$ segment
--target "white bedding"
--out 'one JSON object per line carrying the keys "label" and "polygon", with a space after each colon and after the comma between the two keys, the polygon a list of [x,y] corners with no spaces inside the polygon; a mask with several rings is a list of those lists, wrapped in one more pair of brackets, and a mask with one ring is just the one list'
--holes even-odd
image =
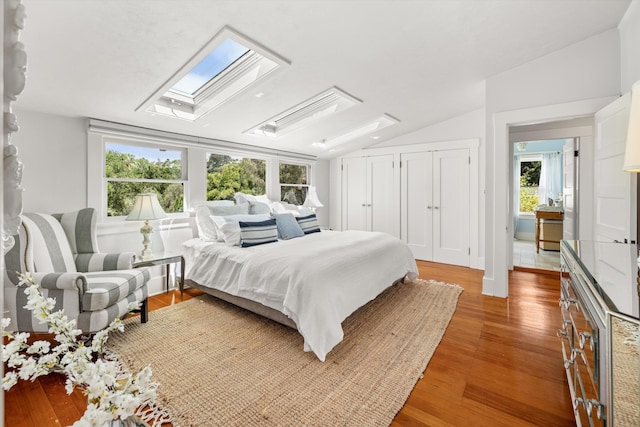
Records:
{"label": "white bedding", "polygon": [[342,321],[358,308],[373,299],[396,280],[408,275],[412,279],[417,277],[417,267],[410,249],[398,239],[384,233],[353,231],[323,231],[298,238],[246,248],[228,246],[222,243],[208,243],[196,238],[183,243],[186,268],[185,277],[201,285],[218,289],[230,294],[253,300],[284,313],[293,320],[304,339],[304,350],[314,352],[323,362],[328,352],[343,339]]}

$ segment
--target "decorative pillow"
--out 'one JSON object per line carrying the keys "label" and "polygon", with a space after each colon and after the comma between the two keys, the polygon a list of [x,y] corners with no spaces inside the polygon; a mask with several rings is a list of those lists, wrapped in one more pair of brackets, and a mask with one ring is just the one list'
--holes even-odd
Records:
{"label": "decorative pillow", "polygon": [[210,215],[219,216],[224,216],[242,214],[249,214],[249,204],[238,204],[240,205],[222,206],[209,206]]}
{"label": "decorative pillow", "polygon": [[247,214],[243,215],[213,216],[209,218],[216,224],[218,233],[218,241],[223,241],[228,245],[233,246],[237,246],[241,244],[241,238],[239,221],[254,222],[264,221],[270,219],[270,215],[266,214],[256,215],[250,215]]}
{"label": "decorative pillow", "polygon": [[218,241],[220,236],[218,236],[217,228],[218,228],[216,224],[210,216],[209,207],[202,205],[197,207],[195,213],[196,219],[196,223],[198,230],[199,236],[203,241],[212,242]]}
{"label": "decorative pillow", "polygon": [[295,217],[297,221],[304,233],[304,234],[308,234],[317,232],[321,231],[315,214],[311,214],[311,215],[299,217]]}
{"label": "decorative pillow", "polygon": [[249,214],[268,214],[272,211],[269,205],[265,203],[253,201],[248,201],[249,207]]}
{"label": "decorative pillow", "polygon": [[267,220],[258,222],[251,222],[239,221],[241,240],[241,247],[249,247],[268,243],[277,242],[277,227],[275,217]]}
{"label": "decorative pillow", "polygon": [[279,213],[275,213],[270,215],[275,218],[279,237],[284,240],[287,240],[292,238],[301,237],[305,234],[293,215],[289,213],[277,214]]}
{"label": "decorative pillow", "polygon": [[251,202],[259,202],[267,204],[267,205],[271,203],[269,199],[266,194],[257,196],[252,195],[240,192],[236,192],[234,196],[237,203],[240,204]]}

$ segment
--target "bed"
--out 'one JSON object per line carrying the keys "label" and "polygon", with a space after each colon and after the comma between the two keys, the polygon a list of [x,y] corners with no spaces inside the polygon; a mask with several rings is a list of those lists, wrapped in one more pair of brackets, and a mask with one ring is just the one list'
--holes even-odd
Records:
{"label": "bed", "polygon": [[304,350],[313,352],[322,362],[333,347],[343,340],[342,321],[360,307],[373,299],[387,288],[406,277],[412,281],[417,275],[417,267],[410,249],[398,239],[384,233],[355,231],[323,231],[297,238],[249,247],[229,246],[223,243],[207,242],[197,238],[186,241],[182,246],[186,263],[185,274],[186,283],[213,295],[297,329],[304,338]]}

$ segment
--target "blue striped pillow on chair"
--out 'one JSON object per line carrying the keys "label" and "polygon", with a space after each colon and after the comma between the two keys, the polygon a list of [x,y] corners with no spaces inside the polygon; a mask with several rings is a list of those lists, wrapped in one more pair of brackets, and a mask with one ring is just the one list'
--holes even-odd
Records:
{"label": "blue striped pillow on chair", "polygon": [[249,222],[239,221],[241,240],[241,247],[249,247],[278,241],[277,240],[277,229],[276,220],[274,218],[257,222]]}
{"label": "blue striped pillow on chair", "polygon": [[298,223],[305,234],[315,233],[316,232],[320,232],[321,230],[318,223],[317,218],[315,214],[311,214],[306,216],[296,217]]}

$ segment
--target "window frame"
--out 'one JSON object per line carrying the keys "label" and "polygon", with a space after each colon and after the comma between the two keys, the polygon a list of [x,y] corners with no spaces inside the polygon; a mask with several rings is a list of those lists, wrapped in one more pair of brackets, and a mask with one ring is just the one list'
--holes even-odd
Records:
{"label": "window frame", "polygon": [[[542,154],[523,154],[518,156],[518,176],[520,179],[522,172],[522,162],[528,162],[528,163],[537,161],[542,162]],[[535,212],[524,212],[519,209],[518,215],[521,217],[531,217],[535,216]],[[521,190],[522,186],[518,185],[518,192],[517,196],[519,201],[521,200]],[[521,206],[519,203],[519,207]]]}
{"label": "window frame", "polygon": [[[277,178],[278,180],[278,201],[282,203],[282,188],[283,186],[303,188],[307,188],[307,195],[308,193],[308,188],[313,185],[312,182],[312,164],[307,162],[296,161],[287,159],[278,159],[277,166],[278,174]],[[280,165],[282,164],[304,166],[306,167],[306,176],[307,184],[294,184],[282,183],[280,180]],[[299,206],[302,206],[304,203],[304,199]]]}
{"label": "window frame", "polygon": [[[128,137],[122,137],[107,135],[103,135],[98,143],[99,147],[99,157],[89,149],[89,160],[88,165],[91,171],[91,165],[97,161],[101,162],[99,168],[100,173],[99,180],[100,193],[99,197],[88,196],[89,206],[99,206],[98,210],[100,221],[107,222],[125,221],[126,215],[114,216],[108,216],[108,188],[109,182],[140,182],[163,183],[177,183],[183,185],[183,212],[167,213],[168,217],[181,217],[186,213],[188,205],[188,189],[189,185],[188,174],[188,152],[187,148],[179,145],[165,142],[152,142],[145,140]],[[106,164],[107,144],[114,144],[157,149],[165,149],[169,151],[181,151],[181,171],[182,179],[177,180],[161,179],[121,178],[108,178],[106,175]],[[88,182],[88,190],[90,196],[92,191],[91,178],[89,173]],[[91,204],[92,199],[96,201]],[[89,147],[93,146],[90,142]]]}

